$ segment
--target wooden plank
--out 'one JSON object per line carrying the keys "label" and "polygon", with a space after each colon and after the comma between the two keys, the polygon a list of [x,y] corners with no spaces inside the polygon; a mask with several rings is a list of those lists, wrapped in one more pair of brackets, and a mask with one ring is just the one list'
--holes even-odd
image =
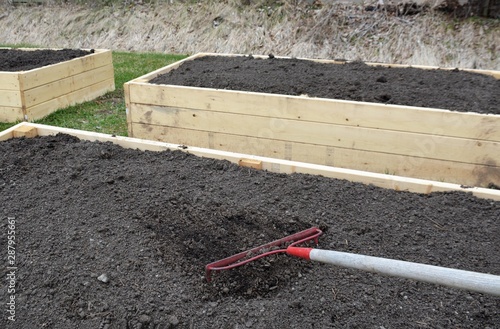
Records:
{"label": "wooden plank", "polygon": [[31,121],[40,119],[56,111],[56,110],[80,103],[92,100],[110,91],[114,90],[115,86],[114,83],[114,79],[109,79],[98,83],[55,98],[26,109],[26,120]]}
{"label": "wooden plank", "polygon": [[236,163],[245,158],[262,161],[262,170],[280,173],[299,173],[325,176],[330,178],[345,179],[352,181],[400,191],[407,191],[417,193],[428,193],[440,191],[461,191],[470,193],[480,198],[490,199],[500,201],[500,191],[496,190],[476,187],[466,188],[456,184],[381,174],[332,167],[277,159],[254,156],[246,154],[227,152],[194,147],[180,148],[179,145],[160,142],[143,140],[134,138],[117,136],[84,131],[23,122],[0,133],[0,140],[5,140],[11,138],[13,129],[22,125],[29,125],[37,128],[39,136],[54,135],[61,133],[69,134],[84,140],[105,142],[109,141],[126,148],[155,151],[172,150],[179,150],[199,156],[217,159],[221,159]]}
{"label": "wooden plank", "polygon": [[13,131],[21,126],[24,123],[21,123],[6,129],[2,131],[0,131],[0,142],[3,141],[8,140],[12,138],[14,138],[13,135]]}
{"label": "wooden plank", "polygon": [[0,71],[0,94],[4,92],[5,90],[18,91],[20,90],[18,73],[14,72],[4,72]]}
{"label": "wooden plank", "polygon": [[16,138],[24,137],[27,138],[32,138],[37,136],[37,131],[36,127],[28,126],[24,125],[17,128],[13,131],[13,137]]}
{"label": "wooden plank", "polygon": [[103,66],[111,65],[112,61],[112,55],[110,50],[95,50],[95,53],[83,57],[75,58],[71,60],[31,70],[19,73],[19,78],[22,85],[24,86],[24,90],[28,90],[48,83],[66,78],[87,71]]}
{"label": "wooden plank", "polygon": [[88,86],[94,85],[114,78],[113,65],[108,65],[89,70],[66,78],[51,82],[25,91],[25,104],[27,109],[55,98],[60,98],[67,94],[73,93],[83,88],[88,88]]}
{"label": "wooden plank", "polygon": [[166,107],[135,105],[131,114],[132,122],[205,131],[235,135],[266,138],[278,140],[379,152],[442,160],[488,165],[500,163],[500,143],[434,135],[426,135],[397,131],[336,125],[316,122],[305,122],[298,120],[277,119],[246,115],[239,115],[228,113],[183,109]]}
{"label": "wooden plank", "polygon": [[[137,136],[129,136],[143,139],[167,142],[175,144],[187,145],[205,148],[250,154],[269,157],[279,158],[288,160],[311,157],[310,162],[324,164],[322,155],[322,149],[315,145],[302,144],[310,147],[309,149],[305,148],[292,148],[296,153],[290,154],[283,152],[290,142],[256,138],[194,130],[178,128],[137,123],[132,123],[133,129]],[[333,165],[333,160],[328,159],[332,162],[329,163]],[[299,151],[305,151],[304,153]]]}
{"label": "wooden plank", "polygon": [[243,167],[251,168],[255,169],[262,170],[262,160],[252,159],[243,158],[238,161],[238,164]]}
{"label": "wooden plank", "polygon": [[9,122],[13,122],[20,121],[24,120],[24,116],[23,111],[21,107],[8,107],[0,106],[0,122],[5,122],[5,123]]}
{"label": "wooden plank", "polygon": [[188,145],[232,152],[242,152],[255,155],[344,168],[417,178],[421,178],[465,185],[486,187],[490,183],[500,184],[500,166],[476,165],[464,163],[421,158],[383,153],[292,142],[262,138],[256,138],[161,126],[133,123],[133,129],[137,137],[150,140],[163,141],[176,144]]}
{"label": "wooden plank", "polygon": [[5,107],[17,107],[21,108],[22,106],[21,93],[18,89],[18,91],[5,90],[1,90],[0,93],[0,106]]}
{"label": "wooden plank", "polygon": [[133,136],[132,123],[130,115],[131,111],[131,106],[130,99],[129,94],[130,96],[130,84],[125,82],[124,87],[124,95],[126,111],[127,125],[127,130],[128,136]]}
{"label": "wooden plank", "polygon": [[443,110],[359,102],[256,93],[177,86],[154,85],[147,83],[128,83],[129,91],[126,98],[129,103],[135,104],[158,105],[173,107],[195,109],[278,118],[343,125],[357,127],[376,128],[392,130],[495,141],[500,141],[500,115],[483,115],[476,113],[462,113]]}

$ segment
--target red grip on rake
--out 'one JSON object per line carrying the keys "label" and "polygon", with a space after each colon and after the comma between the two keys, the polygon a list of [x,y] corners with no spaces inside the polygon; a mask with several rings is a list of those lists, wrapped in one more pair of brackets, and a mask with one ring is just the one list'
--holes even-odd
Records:
{"label": "red grip on rake", "polygon": [[308,229],[291,235],[274,241],[248,250],[211,263],[206,266],[206,278],[209,283],[211,280],[211,272],[213,271],[226,270],[241,266],[256,260],[273,254],[282,253],[286,253],[288,249],[279,249],[267,251],[273,247],[280,247],[288,243],[290,243],[288,247],[294,246],[313,240],[317,245],[318,241],[318,238],[322,233],[321,229],[314,227]]}

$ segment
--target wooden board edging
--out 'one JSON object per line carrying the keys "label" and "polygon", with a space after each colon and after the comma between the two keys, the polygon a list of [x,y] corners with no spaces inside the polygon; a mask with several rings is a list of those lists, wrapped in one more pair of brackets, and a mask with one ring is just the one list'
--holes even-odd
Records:
{"label": "wooden board edging", "polygon": [[14,131],[33,131],[35,127],[37,135],[42,136],[54,135],[58,133],[68,134],[84,140],[92,141],[111,142],[125,148],[154,151],[179,150],[198,156],[228,161],[238,164],[242,161],[247,163],[251,162],[258,163],[260,168],[271,172],[292,174],[297,173],[319,175],[331,178],[344,179],[355,182],[401,191],[427,194],[433,192],[458,191],[473,193],[476,197],[500,201],[500,190],[474,187],[467,187],[450,183],[381,174],[326,166],[257,156],[195,147],[187,147],[175,144],[112,135],[31,123],[22,122],[0,133],[0,142],[14,137]]}

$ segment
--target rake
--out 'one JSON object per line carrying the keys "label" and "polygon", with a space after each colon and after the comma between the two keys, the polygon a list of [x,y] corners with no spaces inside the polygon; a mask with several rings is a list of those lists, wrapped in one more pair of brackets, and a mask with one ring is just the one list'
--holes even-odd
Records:
{"label": "rake", "polygon": [[308,260],[321,262],[342,267],[349,268],[430,283],[455,288],[473,291],[496,296],[500,296],[500,276],[489,274],[430,265],[350,253],[304,247],[298,247],[298,245],[314,240],[316,244],[322,232],[319,228],[314,227],[283,238],[214,262],[206,265],[206,279],[210,283],[212,271],[228,270],[273,254],[283,253]]}
{"label": "rake", "polygon": [[231,256],[211,263],[206,266],[206,278],[209,283],[211,280],[211,272],[214,271],[227,270],[244,265],[255,260],[275,254],[287,252],[286,245],[293,247],[309,241],[314,240],[317,245],[318,241],[318,238],[322,233],[321,229],[314,227],[308,229],[271,242]]}

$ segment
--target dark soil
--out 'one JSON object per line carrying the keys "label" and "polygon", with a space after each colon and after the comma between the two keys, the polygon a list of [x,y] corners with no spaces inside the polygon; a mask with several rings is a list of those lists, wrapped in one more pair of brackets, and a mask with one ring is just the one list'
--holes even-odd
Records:
{"label": "dark soil", "polygon": [[7,71],[11,72],[20,71],[24,71],[33,69],[70,60],[76,58],[88,55],[94,52],[93,50],[88,51],[76,49],[63,49],[59,50],[41,49],[35,50],[5,49],[0,49],[0,71]]}
{"label": "dark soil", "polygon": [[361,62],[351,62],[340,65],[319,63],[307,60],[270,58],[266,59],[258,59],[251,56],[224,57],[220,56],[206,56],[184,63],[177,69],[153,79],[151,83],[258,92],[299,96],[304,95],[323,98],[434,108],[465,112],[500,114],[500,81],[490,76],[458,70],[428,70],[413,68],[393,68],[369,66]]}
{"label": "dark soil", "polygon": [[7,292],[8,279],[1,286],[2,313],[0,327],[19,328],[358,328],[497,328],[500,321],[500,298],[487,295],[298,260],[285,255],[274,256],[231,271],[217,272],[211,284],[204,280],[204,265],[215,260],[313,226],[319,226],[326,231],[320,238],[320,248],[405,260],[500,275],[500,202],[476,198],[463,192],[422,195],[384,189],[316,176],[276,174],[239,167],[228,162],[201,158],[178,151],[155,153],[121,148],[113,144],[85,142],[66,135],[30,139],[14,139],[0,143],[1,244],[3,248],[2,276],[9,274],[7,259],[8,218],[15,221],[15,282],[16,322],[9,321],[6,304],[12,294]]}

